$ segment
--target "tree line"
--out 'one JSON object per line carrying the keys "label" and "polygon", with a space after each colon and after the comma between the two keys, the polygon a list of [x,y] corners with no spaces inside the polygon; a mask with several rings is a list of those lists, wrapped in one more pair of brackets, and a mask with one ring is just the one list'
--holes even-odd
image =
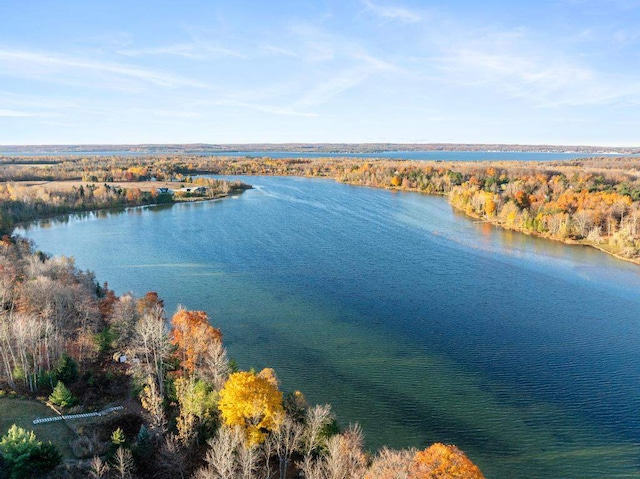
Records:
{"label": "tree line", "polygon": [[94,182],[70,192],[54,192],[44,187],[33,193],[25,193],[27,189],[14,183],[0,183],[0,230],[8,232],[13,223],[47,215],[106,207],[167,201],[163,196],[133,188],[119,188],[112,189],[98,182],[162,180],[185,181],[214,181],[197,177],[203,174],[230,175],[291,175],[313,177],[328,177],[350,184],[445,195],[455,208],[505,228],[568,242],[577,242],[592,245],[626,259],[640,261],[640,232],[638,226],[640,206],[640,157],[600,157],[558,162],[457,162],[338,158],[305,158],[275,159],[271,158],[186,156],[103,157],[83,157],[43,158],[41,163],[14,164],[19,158],[0,160],[0,180],[21,180],[73,179]]}
{"label": "tree line", "polygon": [[[276,159],[269,158],[187,156],[109,157],[81,157],[45,158],[34,164],[32,159],[24,158],[25,164],[10,163],[23,160],[13,158],[0,161],[0,180],[80,179],[90,182],[164,180],[191,181],[194,176],[205,174],[236,175],[286,175],[330,177],[351,184],[446,195],[453,206],[466,213],[509,229],[535,234],[562,241],[590,244],[627,259],[636,260],[640,258],[640,232],[638,228],[640,205],[640,159],[635,157],[599,157],[557,162],[453,162],[339,158],[320,158]],[[63,213],[71,204],[77,211],[112,205],[142,204],[162,199],[153,197],[153,193],[121,188],[111,191],[102,186],[87,186],[70,193],[56,193],[43,190],[27,201],[17,187],[6,183],[0,190],[3,205],[10,200],[0,211],[0,227],[7,231],[12,222],[47,214]]]}
{"label": "tree line", "polygon": [[[169,203],[194,195],[179,192],[175,194],[165,193],[156,188],[142,189],[136,186],[128,187],[104,183],[84,183],[64,188],[57,184],[30,185],[22,183],[0,183],[0,235],[10,235],[15,225],[37,219],[79,212],[92,211],[101,209]],[[207,199],[215,198],[241,191],[248,187],[240,182],[230,182],[208,178],[199,178],[188,183],[206,187],[205,192],[196,196]]]}

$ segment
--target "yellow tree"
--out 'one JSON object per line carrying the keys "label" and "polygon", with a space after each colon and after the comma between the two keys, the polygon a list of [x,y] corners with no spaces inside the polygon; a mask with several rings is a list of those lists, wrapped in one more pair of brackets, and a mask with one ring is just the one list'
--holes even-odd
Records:
{"label": "yellow tree", "polygon": [[424,450],[416,453],[409,475],[409,479],[485,479],[479,468],[471,462],[463,452],[455,446],[437,443]]}
{"label": "yellow tree", "polygon": [[225,425],[232,427],[239,426],[244,432],[249,443],[253,445],[263,442],[267,431],[273,431],[277,429],[284,416],[284,412],[282,404],[282,394],[278,389],[272,370],[268,372],[257,374],[250,372],[239,372],[231,374],[219,395],[218,407]]}
{"label": "yellow tree", "polygon": [[493,194],[492,194],[488,192],[484,192],[485,199],[484,204],[484,211],[487,217],[491,217],[495,215],[496,211],[496,204],[494,200]]}
{"label": "yellow tree", "polygon": [[180,307],[172,318],[171,343],[176,346],[180,357],[182,367],[190,373],[194,373],[199,365],[209,346],[214,341],[222,341],[222,336],[221,331],[210,325],[207,314],[202,311],[188,311]]}

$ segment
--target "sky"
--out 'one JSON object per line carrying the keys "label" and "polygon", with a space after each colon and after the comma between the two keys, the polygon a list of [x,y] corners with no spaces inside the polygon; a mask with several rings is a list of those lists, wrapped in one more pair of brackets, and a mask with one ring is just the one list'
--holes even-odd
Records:
{"label": "sky", "polygon": [[640,0],[428,1],[405,0],[177,1],[0,0],[0,144],[286,143],[297,142],[491,143],[620,146],[640,146]]}

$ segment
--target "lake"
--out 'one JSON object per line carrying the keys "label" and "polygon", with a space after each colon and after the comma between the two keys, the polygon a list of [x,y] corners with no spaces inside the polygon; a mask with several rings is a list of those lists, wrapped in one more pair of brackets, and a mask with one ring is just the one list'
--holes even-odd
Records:
{"label": "lake", "polygon": [[191,152],[185,151],[166,153],[159,151],[150,152],[132,151],[71,151],[23,152],[9,150],[3,151],[0,146],[0,156],[21,156],[25,157],[56,156],[113,156],[136,157],[172,155],[173,156],[187,155],[200,156],[265,157],[284,159],[291,158],[376,158],[414,160],[447,161],[559,161],[590,157],[616,157],[625,156],[636,157],[640,155],[623,155],[611,153],[543,152],[467,151],[387,151],[375,153],[330,153],[305,151],[301,152],[263,151],[217,151],[205,152],[197,151]]}
{"label": "lake", "polygon": [[76,215],[19,230],[48,253],[74,256],[78,267],[95,271],[100,282],[107,280],[116,293],[158,291],[171,315],[178,304],[208,313],[214,326],[221,328],[226,346],[241,368],[274,367],[285,391],[303,390],[310,403],[330,402],[342,426],[358,421],[364,428],[368,447],[424,447],[436,441],[457,444],[491,478],[609,478],[638,477],[640,465],[640,268],[586,247],[573,247],[495,228],[454,212],[444,198],[350,186],[328,180],[299,178],[251,177],[243,179],[256,187],[239,196],[218,201]]}

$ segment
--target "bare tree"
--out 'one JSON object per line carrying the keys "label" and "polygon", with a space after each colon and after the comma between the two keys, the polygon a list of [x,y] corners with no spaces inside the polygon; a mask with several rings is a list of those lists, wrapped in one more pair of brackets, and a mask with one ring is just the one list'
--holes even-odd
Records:
{"label": "bare tree", "polygon": [[240,443],[240,434],[230,428],[223,426],[218,429],[216,436],[208,441],[210,447],[206,454],[205,459],[207,466],[199,470],[196,474],[195,479],[223,479],[234,478],[237,470],[236,457],[235,452]]}
{"label": "bare tree", "polygon": [[575,226],[576,232],[579,236],[583,237],[587,236],[593,224],[593,219],[594,215],[592,210],[578,210],[573,216],[573,225]]}
{"label": "bare tree", "polygon": [[11,314],[5,313],[0,315],[0,354],[4,371],[4,375],[10,387],[15,388],[16,386],[13,374],[14,366],[17,362],[16,353],[14,349],[14,344],[13,340]]}
{"label": "bare tree", "polygon": [[305,479],[361,479],[365,476],[366,468],[366,457],[363,451],[363,436],[360,427],[356,425],[349,428],[346,432],[332,437],[328,440],[326,453],[314,460],[311,456],[306,456],[300,467]]}
{"label": "bare tree", "polygon": [[179,440],[174,434],[168,434],[164,439],[158,451],[158,457],[159,475],[166,477],[175,477],[175,472],[177,471],[182,479],[184,476],[184,471],[187,464],[187,458]]}
{"label": "bare tree", "polygon": [[341,434],[330,438],[327,445],[327,451],[325,467],[327,479],[362,479],[366,470],[366,459],[363,449],[363,436],[361,428],[357,425],[350,426],[348,430]]}
{"label": "bare tree", "polygon": [[302,444],[304,429],[303,425],[294,421],[290,416],[286,415],[280,424],[277,430],[273,432],[271,436],[268,440],[272,441],[279,460],[279,479],[286,479],[287,473],[289,466],[290,460],[294,452],[298,450]]}
{"label": "bare tree", "polygon": [[131,346],[133,342],[137,324],[140,318],[136,305],[135,298],[130,294],[125,294],[118,299],[113,305],[113,310],[110,316],[111,329],[115,337],[115,347],[121,349],[126,350]]}
{"label": "bare tree", "polygon": [[236,429],[236,434],[238,434],[240,441],[237,451],[238,477],[242,479],[255,479],[258,465],[259,453],[257,446],[249,444],[244,435],[239,433]]}
{"label": "bare tree", "polygon": [[307,410],[307,415],[305,424],[304,445],[305,449],[304,450],[305,456],[309,456],[320,447],[323,445],[323,440],[321,434],[324,428],[332,422],[334,418],[331,412],[331,407],[328,403],[324,405],[317,405]]}
{"label": "bare tree", "polygon": [[303,477],[306,479],[326,479],[325,462],[323,458],[314,459],[310,456],[305,456],[304,460],[299,465],[299,467]]}
{"label": "bare tree", "polygon": [[164,376],[166,365],[165,361],[171,350],[168,338],[168,333],[163,309],[159,306],[155,306],[150,312],[145,313],[136,325],[133,344],[133,350],[140,361],[146,375],[150,375],[155,379],[159,395],[164,397]]}
{"label": "bare tree", "polygon": [[112,462],[112,466],[114,471],[116,475],[119,479],[130,479],[132,476],[134,464],[133,457],[131,451],[120,446],[116,451],[113,458]]}
{"label": "bare tree", "polygon": [[199,373],[202,378],[213,385],[216,391],[221,390],[229,376],[231,370],[226,350],[221,341],[212,341],[209,345],[202,359],[202,364]]}
{"label": "bare tree", "polygon": [[409,475],[410,467],[413,461],[416,451],[412,449],[398,451],[389,449],[385,447],[377,453],[364,479],[409,479]]}
{"label": "bare tree", "polygon": [[109,465],[105,462],[98,456],[94,456],[92,460],[91,460],[89,472],[90,476],[95,479],[101,479],[106,478],[108,474],[110,469]]}

